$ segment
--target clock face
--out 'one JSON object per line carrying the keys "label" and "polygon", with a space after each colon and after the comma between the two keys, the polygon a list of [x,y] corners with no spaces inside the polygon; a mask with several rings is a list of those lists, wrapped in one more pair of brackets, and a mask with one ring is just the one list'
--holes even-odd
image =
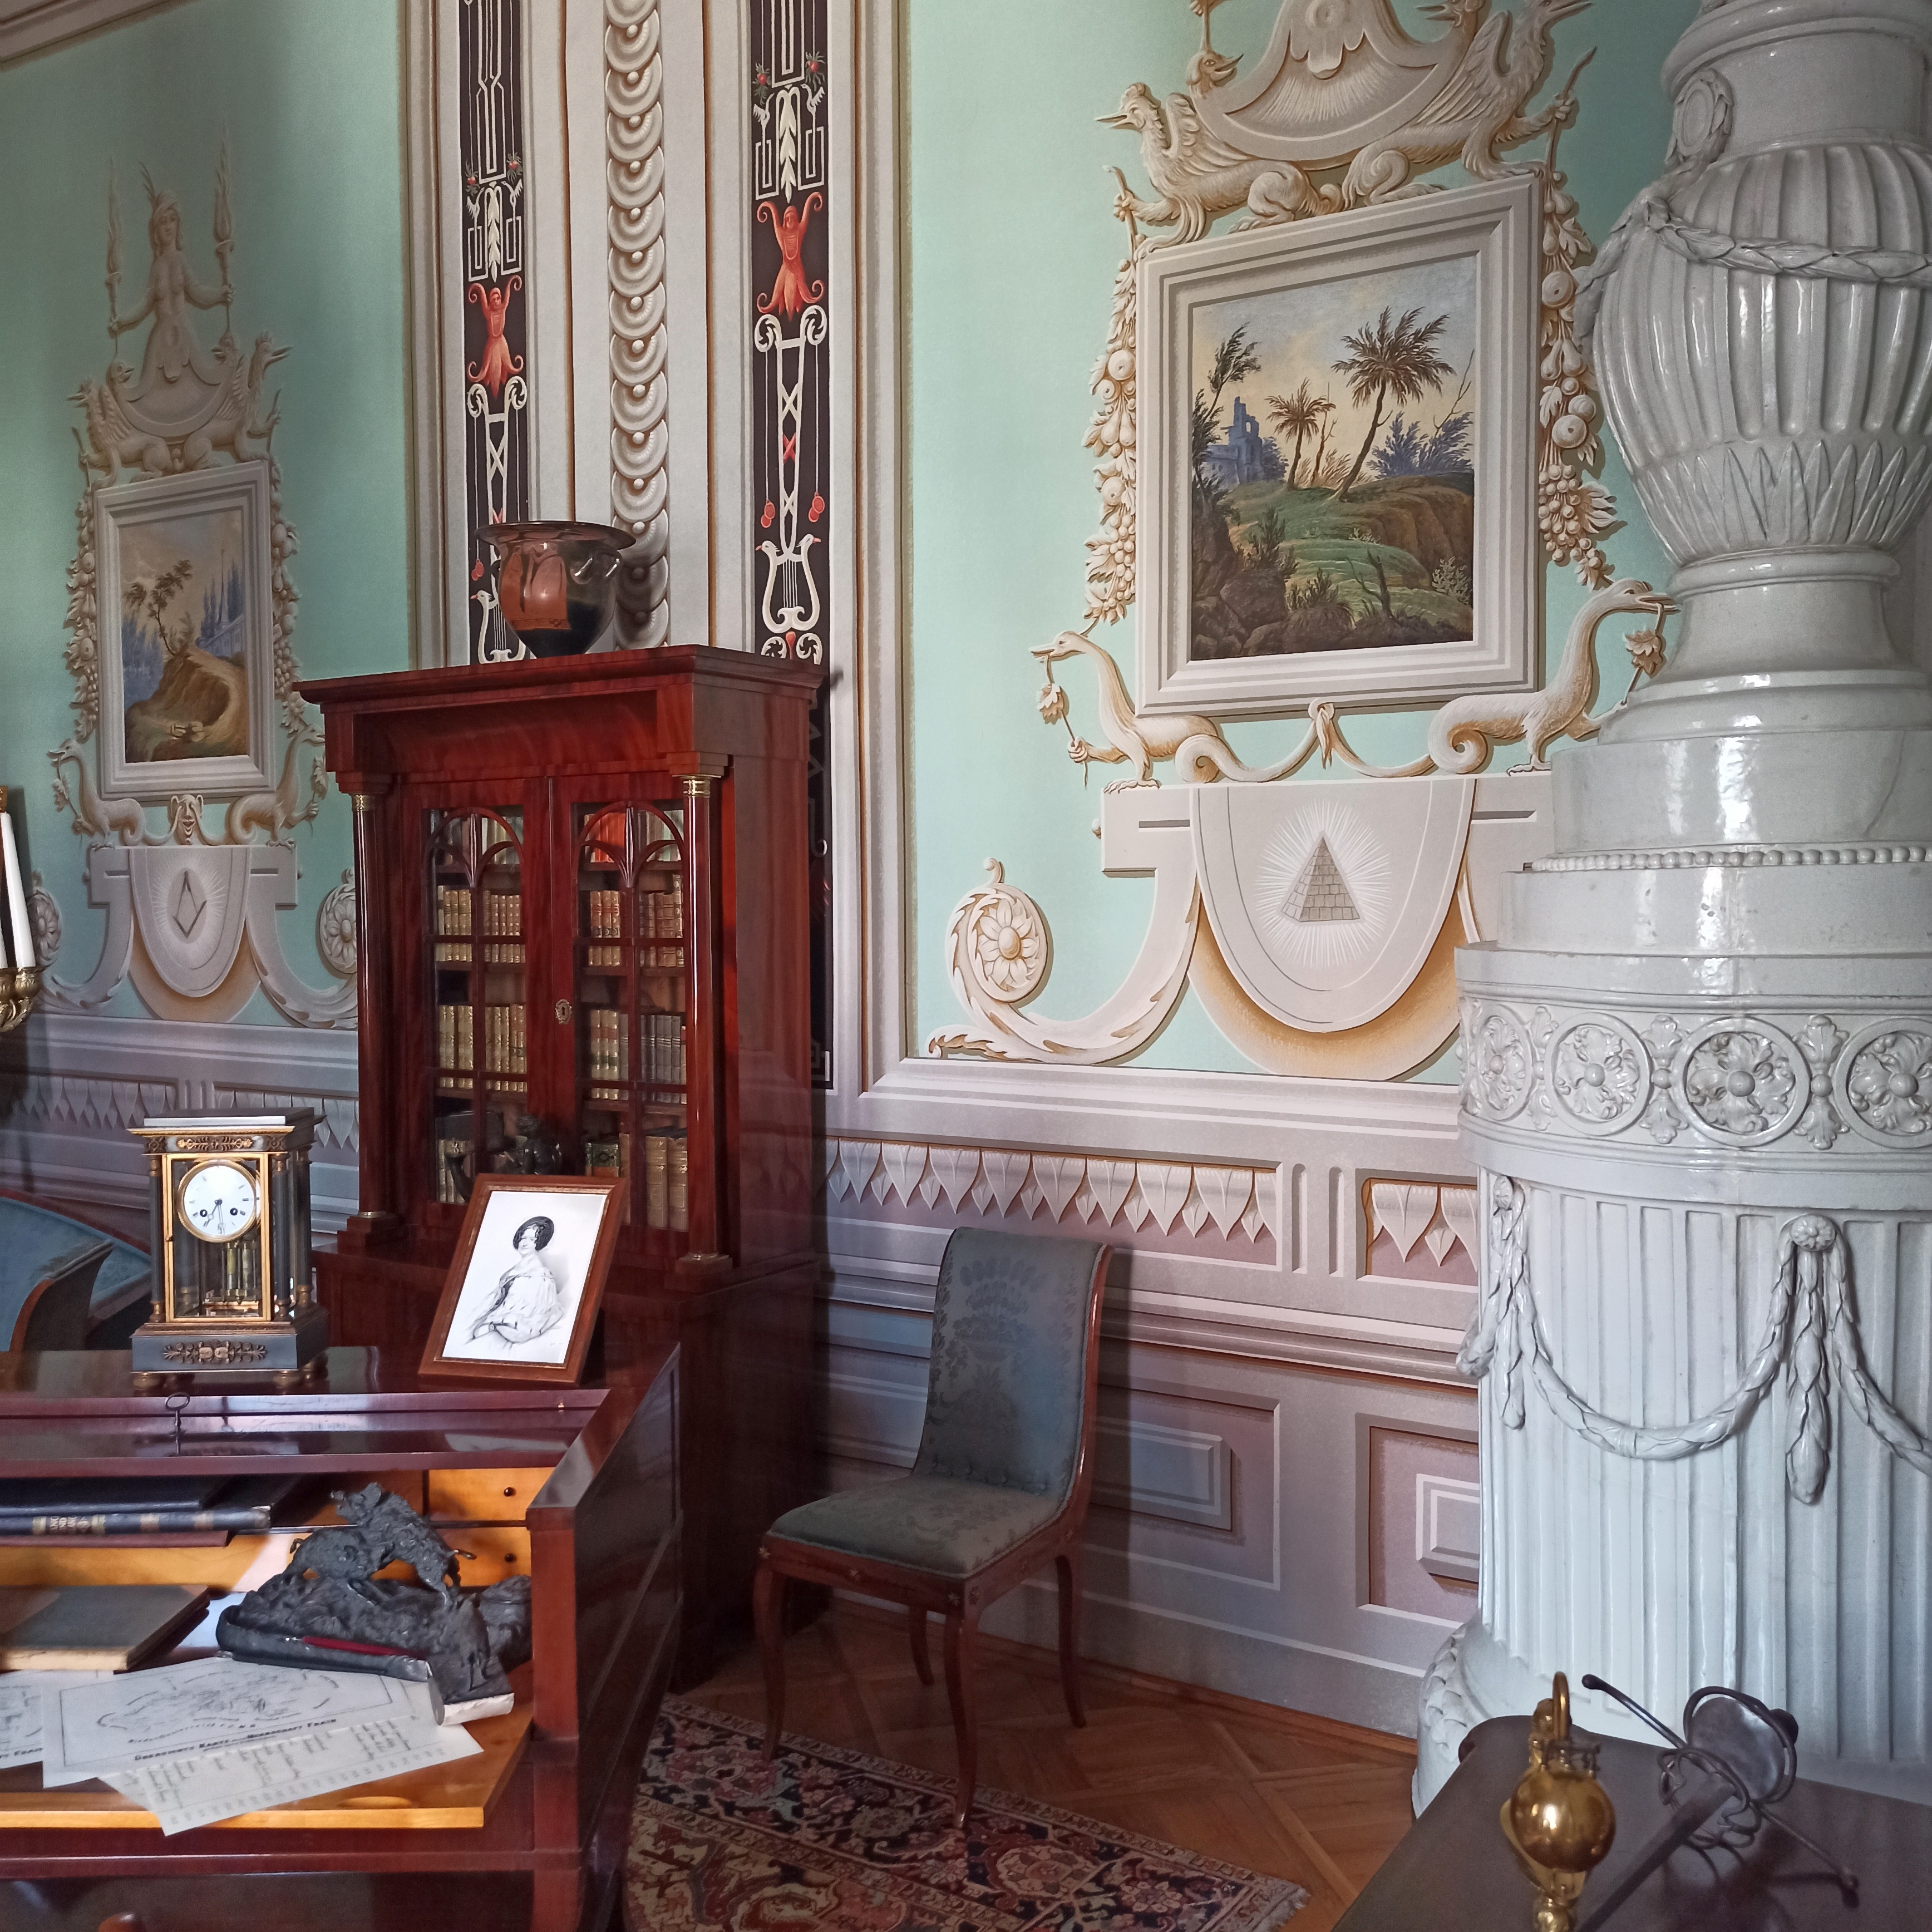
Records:
{"label": "clock face", "polygon": [[179,1214],[189,1228],[206,1241],[227,1242],[244,1234],[256,1223],[260,1199],[254,1180],[244,1169],[226,1162],[211,1161],[194,1168],[182,1186],[179,1196]]}

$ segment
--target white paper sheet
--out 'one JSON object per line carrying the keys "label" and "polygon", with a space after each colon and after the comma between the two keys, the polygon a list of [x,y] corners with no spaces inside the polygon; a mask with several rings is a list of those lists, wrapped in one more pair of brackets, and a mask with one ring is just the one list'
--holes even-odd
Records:
{"label": "white paper sheet", "polygon": [[49,1788],[126,1772],[146,1762],[322,1732],[377,1719],[436,1729],[428,1686],[364,1672],[335,1673],[248,1664],[218,1655],[179,1664],[62,1685],[43,1692],[43,1784]]}
{"label": "white paper sheet", "polygon": [[42,1754],[43,1692],[94,1682],[106,1673],[92,1672],[67,1672],[20,1671],[0,1674],[0,1768],[40,1762]]}
{"label": "white paper sheet", "polygon": [[334,1729],[206,1754],[160,1757],[104,1780],[157,1817],[167,1836],[304,1797],[312,1797],[478,1753],[481,1748],[460,1726],[440,1726],[424,1714],[368,1719]]}

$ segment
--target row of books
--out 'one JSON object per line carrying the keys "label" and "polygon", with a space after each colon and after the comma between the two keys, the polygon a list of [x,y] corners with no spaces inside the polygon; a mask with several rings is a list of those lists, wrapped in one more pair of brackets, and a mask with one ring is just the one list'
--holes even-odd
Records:
{"label": "row of books", "polygon": [[651,1013],[644,1016],[644,1078],[652,1086],[682,1086],[686,1082],[686,1040],[684,1018],[677,1013]]}
{"label": "row of books", "polygon": [[609,1010],[592,1009],[589,1014],[589,1076],[592,1082],[622,1082],[628,1079],[628,1015]]}
{"label": "row of books", "polygon": [[646,1136],[644,1144],[645,1221],[650,1228],[683,1231],[688,1228],[688,1142],[682,1133],[658,1133]]}
{"label": "row of books", "polygon": [[[632,1079],[628,1016],[614,1010],[592,1009],[588,1016],[589,1052],[586,1072],[594,1100],[616,1100],[622,1098],[618,1087],[604,1083],[626,1082]],[[684,1016],[675,1012],[651,1012],[644,1016],[642,1080],[652,1087],[682,1087],[686,1078]]]}
{"label": "row of books", "polygon": [[432,1177],[434,1199],[440,1203],[459,1204],[467,1199],[468,1186],[466,1166],[472,1150],[471,1141],[466,1134],[459,1138],[441,1137],[435,1144],[436,1159]]}
{"label": "row of books", "polygon": [[[475,896],[465,887],[437,886],[435,898],[435,932],[438,938],[465,938],[476,936],[473,910]],[[481,895],[482,907],[482,937],[512,938],[522,936],[520,893],[485,891]]]}
{"label": "row of books", "polygon": [[[491,1004],[484,1007],[483,1070],[486,1072],[520,1075],[527,1072],[526,1011],[521,1005]],[[437,1007],[437,1066],[445,1072],[470,1072],[474,1068],[475,1032],[473,1008],[466,1004],[445,1003]]]}
{"label": "row of books", "polygon": [[[682,1132],[669,1131],[647,1134],[644,1141],[645,1224],[652,1228],[685,1232],[688,1226],[688,1142]],[[612,1138],[586,1142],[586,1172],[591,1175],[620,1178],[629,1173],[632,1137],[627,1131]]]}
{"label": "row of books", "polygon": [[[485,964],[521,965],[525,963],[524,947],[520,941],[496,941],[486,943],[482,949],[482,957]],[[472,960],[472,948],[469,940],[437,940],[434,949],[434,962],[440,965],[468,965]]]}
{"label": "row of books", "polygon": [[437,1009],[437,1066],[442,1071],[470,1071],[473,1066],[473,1009],[467,1004],[440,1004]]}
{"label": "row of books", "polygon": [[674,875],[667,891],[642,894],[639,901],[640,963],[645,968],[660,970],[682,968],[685,962],[684,950],[681,942],[684,936],[682,880]]}
{"label": "row of books", "polygon": [[439,886],[435,891],[435,932],[439,937],[466,938],[471,935],[472,928],[472,896],[467,889]]}
{"label": "row of books", "polygon": [[589,936],[595,939],[621,938],[622,934],[622,893],[615,890],[592,890],[586,894],[586,914]]}

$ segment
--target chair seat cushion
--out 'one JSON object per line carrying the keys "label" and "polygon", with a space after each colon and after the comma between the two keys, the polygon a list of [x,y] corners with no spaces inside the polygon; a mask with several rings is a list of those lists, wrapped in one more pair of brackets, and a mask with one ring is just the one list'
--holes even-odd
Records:
{"label": "chair seat cushion", "polygon": [[772,1535],[837,1552],[950,1576],[965,1576],[984,1568],[1059,1514],[1063,1498],[954,1478],[916,1474],[876,1485],[836,1493],[784,1514],[772,1526]]}

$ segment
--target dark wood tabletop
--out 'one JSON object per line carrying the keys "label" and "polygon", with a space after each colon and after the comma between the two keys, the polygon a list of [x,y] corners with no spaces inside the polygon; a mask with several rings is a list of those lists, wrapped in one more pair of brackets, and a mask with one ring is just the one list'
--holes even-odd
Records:
{"label": "dark wood tabletop", "polygon": [[[1605,1932],[1901,1932],[1932,1925],[1932,1808],[1801,1780],[1779,1809],[1858,1876],[1860,1903],[1849,1907],[1821,1862],[1769,1822],[1744,1852],[1678,1851],[1614,1913]],[[1460,1768],[1339,1923],[1336,1932],[1531,1932],[1536,1896],[1502,1837],[1498,1814],[1526,1769],[1527,1718],[1492,1719],[1472,1732]],[[1600,1777],[1616,1809],[1616,1842],[1585,1887],[1578,1921],[1587,1924],[1593,1906],[1630,1867],[1666,1814],[1658,1792],[1657,1748],[1612,1738],[1603,1741]]]}
{"label": "dark wood tabletop", "polygon": [[[43,1790],[37,1765],[0,1770],[0,1928],[64,1932],[412,1932],[459,1924],[468,1932],[603,1932],[613,1913],[640,1762],[676,1651],[681,1621],[680,1359],[674,1342],[616,1337],[596,1384],[578,1388],[425,1382],[416,1350],[333,1348],[309,1379],[291,1390],[245,1376],[174,1378],[136,1389],[126,1352],[0,1354],[0,1475],[117,1478],[269,1471],[317,1480],[417,1479],[420,1509],[480,1552],[493,1546],[530,1580],[532,1658],[512,1675],[518,1708],[482,1736],[468,1786],[439,1780],[442,1767],[273,1810],[246,1827],[218,1823],[164,1838],[153,1819],[102,1786]],[[98,1552],[128,1571],[120,1580],[187,1582],[227,1552],[154,1544],[103,1538]],[[311,1514],[262,1533],[236,1535],[229,1582],[250,1564],[273,1574]],[[8,1581],[35,1586],[84,1552],[16,1546],[0,1552]],[[447,1480],[488,1469],[488,1484]]]}

